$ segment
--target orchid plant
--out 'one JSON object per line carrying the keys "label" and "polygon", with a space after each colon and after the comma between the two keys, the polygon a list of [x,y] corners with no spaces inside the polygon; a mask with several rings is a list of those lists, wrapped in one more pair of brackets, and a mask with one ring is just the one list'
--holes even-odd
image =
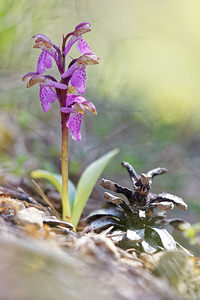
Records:
{"label": "orchid plant", "polygon": [[[36,72],[32,72],[25,74],[22,80],[24,81],[28,78],[27,88],[31,87],[37,83],[40,85],[40,99],[43,111],[46,112],[50,110],[52,105],[56,99],[59,100],[61,117],[62,141],[62,196],[63,219],[71,220],[71,213],[70,203],[68,195],[68,131],[70,131],[72,138],[76,141],[81,141],[81,124],[83,115],[85,115],[87,110],[97,115],[96,109],[93,103],[86,100],[83,96],[86,86],[86,67],[89,65],[99,64],[99,58],[91,49],[87,43],[83,38],[83,35],[91,30],[91,26],[89,22],[84,22],[76,26],[75,30],[63,37],[62,45],[61,49],[50,41],[51,40],[46,36],[42,34],[37,34],[33,36],[35,40],[34,48],[38,48],[42,50],[37,63],[37,68]],[[81,56],[75,59],[72,59],[67,68],[65,68],[66,58],[70,50],[75,43],[77,44],[77,48],[81,55]],[[60,74],[60,79],[59,83],[52,75],[44,75],[45,72],[52,67],[52,60],[54,60]]]}

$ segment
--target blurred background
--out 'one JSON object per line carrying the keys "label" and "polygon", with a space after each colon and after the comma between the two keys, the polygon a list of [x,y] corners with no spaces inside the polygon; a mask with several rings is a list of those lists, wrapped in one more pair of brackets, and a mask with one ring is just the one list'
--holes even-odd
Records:
{"label": "blurred background", "polygon": [[[20,177],[27,176],[32,169],[41,168],[51,171],[60,172],[60,141],[61,143],[59,108],[56,102],[47,114],[42,111],[39,98],[39,89],[37,85],[27,90],[21,79],[25,73],[35,71],[40,50],[33,48],[32,34],[42,33],[48,36],[54,44],[61,45],[62,35],[72,31],[80,22],[89,21],[92,25],[92,32],[83,36],[90,46],[101,58],[100,65],[87,68],[87,86],[86,93],[87,99],[97,105],[98,117],[89,114],[84,118],[81,142],[74,142],[70,137],[70,176],[75,184],[84,169],[91,161],[116,147],[120,149],[120,154],[110,163],[103,175],[124,185],[129,185],[129,178],[120,165],[121,160],[130,162],[139,173],[159,166],[168,168],[169,172],[154,181],[154,192],[170,192],[184,198],[189,207],[188,211],[182,214],[187,221],[195,222],[199,220],[200,207],[199,192],[200,166],[200,47],[200,0],[194,0],[124,0],[47,0],[0,0],[0,174],[5,177],[10,174]],[[97,183],[93,199],[103,200],[102,191]],[[78,52],[74,46],[71,56],[78,57]],[[58,78],[58,74],[54,65],[52,72]]]}

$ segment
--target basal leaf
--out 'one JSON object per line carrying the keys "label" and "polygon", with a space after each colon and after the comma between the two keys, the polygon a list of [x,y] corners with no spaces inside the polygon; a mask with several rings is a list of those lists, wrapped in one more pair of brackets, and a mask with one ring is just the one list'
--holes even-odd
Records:
{"label": "basal leaf", "polygon": [[[54,173],[47,171],[39,169],[38,169],[31,171],[31,177],[35,179],[46,179],[50,181],[55,187],[60,194],[62,195],[62,176],[59,174]],[[68,194],[70,205],[71,211],[73,211],[73,209],[76,193],[76,189],[73,183],[69,180],[68,183]]]}
{"label": "basal leaf", "polygon": [[170,233],[165,229],[154,227],[149,227],[152,231],[156,232],[160,239],[164,248],[167,250],[172,250],[176,249],[176,242]]}
{"label": "basal leaf", "polygon": [[127,238],[135,242],[136,243],[142,242],[144,240],[144,236],[145,230],[143,229],[134,230],[132,229],[128,229],[127,232]]}
{"label": "basal leaf", "polygon": [[82,174],[78,183],[75,201],[74,208],[72,213],[72,217],[71,221],[75,228],[77,225],[79,220],[86,203],[90,195],[97,180],[104,169],[109,162],[119,151],[120,150],[116,149],[109,152],[100,158],[90,164]]}

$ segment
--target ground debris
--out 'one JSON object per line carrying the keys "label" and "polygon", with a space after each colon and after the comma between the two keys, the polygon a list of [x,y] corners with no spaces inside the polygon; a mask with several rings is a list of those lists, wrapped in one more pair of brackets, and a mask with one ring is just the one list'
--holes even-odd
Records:
{"label": "ground debris", "polygon": [[43,215],[44,213],[37,209],[33,207],[29,207],[18,211],[15,216],[13,221],[20,225],[24,225],[25,226],[29,224],[33,224],[34,225],[39,227],[37,228],[41,228],[43,225]]}
{"label": "ground debris", "polygon": [[[2,195],[0,196],[0,238],[2,242],[12,241],[17,244],[24,256],[18,264],[16,250],[12,250],[13,245],[8,246],[10,251],[16,254],[11,257],[16,269],[17,275],[22,265],[26,266],[20,276],[24,287],[24,282],[28,276],[26,273],[27,267],[30,263],[28,251],[32,245],[36,245],[31,255],[42,258],[39,259],[39,264],[42,264],[43,271],[39,276],[43,282],[43,276],[48,276],[49,272],[54,274],[56,268],[54,263],[54,269],[51,269],[51,265],[45,265],[46,257],[62,253],[63,257],[76,262],[70,266],[70,273],[67,267],[63,272],[63,276],[68,282],[77,281],[77,274],[81,273],[80,278],[85,277],[84,281],[87,286],[87,290],[80,292],[77,289],[77,297],[73,298],[70,293],[75,293],[72,290],[73,283],[65,293],[72,299],[84,299],[93,299],[94,293],[101,299],[130,300],[135,299],[162,300],[179,299],[175,292],[167,285],[165,281],[152,275],[151,272],[157,269],[161,259],[154,260],[154,264],[148,264],[149,258],[139,257],[134,248],[127,251],[117,247],[112,239],[112,226],[108,228],[99,234],[92,232],[88,232],[87,228],[79,232],[74,232],[73,227],[70,223],[62,221],[54,215],[53,211],[48,207],[39,203],[35,204]],[[41,245],[37,243],[42,243],[45,250],[45,257],[37,253]],[[7,254],[0,244],[0,265],[3,258]],[[40,291],[34,287],[34,295],[33,299],[39,298]],[[26,300],[29,291],[27,286],[26,296],[18,298],[16,291],[15,299]],[[57,290],[57,286],[54,286],[55,279],[48,283]],[[33,259],[31,268],[38,268]],[[50,293],[47,300],[55,299]],[[62,296],[62,298],[58,296],[56,299],[60,299],[67,298]],[[29,283],[29,289],[33,289]],[[6,274],[10,275],[8,269]]]}

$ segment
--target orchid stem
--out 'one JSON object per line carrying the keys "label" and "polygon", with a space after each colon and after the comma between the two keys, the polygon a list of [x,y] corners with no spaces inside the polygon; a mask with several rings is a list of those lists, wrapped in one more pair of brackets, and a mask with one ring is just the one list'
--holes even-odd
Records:
{"label": "orchid stem", "polygon": [[68,195],[68,129],[66,125],[66,123],[68,116],[65,114],[61,112],[61,116],[62,134],[62,156],[61,160],[62,174],[62,216],[63,220],[65,220],[70,221],[71,217],[70,205]]}

